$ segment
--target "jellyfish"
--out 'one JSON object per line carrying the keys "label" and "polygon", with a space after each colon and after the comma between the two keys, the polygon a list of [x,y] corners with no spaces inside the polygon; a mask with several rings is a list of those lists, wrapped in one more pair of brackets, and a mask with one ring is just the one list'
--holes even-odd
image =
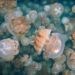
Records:
{"label": "jellyfish", "polygon": [[[64,50],[65,45],[65,41],[64,38],[66,38],[61,35],[63,34],[57,33],[52,33],[52,34],[49,39],[46,43],[44,47],[44,58],[47,59],[51,58],[54,59],[62,55]],[[63,37],[63,38],[62,39],[62,37]]]}
{"label": "jellyfish", "polygon": [[8,39],[4,39],[0,41],[0,58],[1,58],[6,61],[10,61],[13,60],[13,59],[15,56],[16,55],[19,53],[19,42],[16,40],[12,40],[14,39],[6,38]]}
{"label": "jellyfish", "polygon": [[34,47],[37,54],[40,54],[42,51],[46,41],[48,40],[51,30],[52,29],[42,29],[38,30],[38,32],[34,40]]}
{"label": "jellyfish", "polygon": [[28,30],[30,27],[27,23],[24,17],[25,16],[20,16],[22,17],[18,17],[14,19],[12,19],[10,23],[8,24],[10,25],[7,25],[8,30],[11,34],[17,36],[15,35],[20,36],[21,36],[25,34]]}

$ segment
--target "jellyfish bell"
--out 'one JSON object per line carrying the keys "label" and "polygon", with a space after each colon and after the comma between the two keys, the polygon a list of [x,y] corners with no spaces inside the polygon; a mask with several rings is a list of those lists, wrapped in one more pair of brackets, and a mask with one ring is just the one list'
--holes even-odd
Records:
{"label": "jellyfish bell", "polygon": [[46,41],[47,41],[50,35],[51,31],[51,29],[40,29],[37,34],[34,40],[34,47],[37,54],[40,54],[41,53]]}
{"label": "jellyfish bell", "polygon": [[62,14],[64,10],[64,8],[62,4],[58,3],[55,3],[51,5],[50,14],[54,17],[60,17]]}
{"label": "jellyfish bell", "polygon": [[52,35],[47,42],[44,47],[45,51],[44,49],[44,58],[47,59],[52,58],[53,59],[59,57],[61,54],[62,56],[62,54],[64,50],[65,45],[65,41],[62,37],[62,34],[58,33],[53,33]]}
{"label": "jellyfish bell", "polygon": [[19,48],[18,50],[19,46],[19,42],[16,40],[12,40],[14,39],[6,38],[8,39],[1,40],[0,43],[0,58],[2,58],[2,59],[7,61],[13,59],[11,58],[15,58],[13,57],[19,53]]}
{"label": "jellyfish bell", "polygon": [[24,17],[25,16],[20,16],[22,17],[18,17],[16,18],[11,20],[11,21],[7,26],[8,31],[13,35],[19,37],[23,35],[27,32],[30,27],[27,23],[27,22]]}
{"label": "jellyfish bell", "polygon": [[68,57],[67,62],[67,64],[70,69],[75,71],[75,52],[73,51],[72,50]]}

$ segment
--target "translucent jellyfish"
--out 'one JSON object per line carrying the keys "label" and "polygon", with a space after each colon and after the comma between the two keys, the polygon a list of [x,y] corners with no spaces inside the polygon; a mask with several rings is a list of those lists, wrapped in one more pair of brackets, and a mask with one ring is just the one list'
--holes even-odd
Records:
{"label": "translucent jellyfish", "polygon": [[64,11],[64,8],[62,4],[58,3],[55,3],[51,5],[50,14],[54,17],[60,17]]}
{"label": "translucent jellyfish", "polygon": [[68,57],[67,62],[67,64],[70,69],[75,71],[75,52],[72,50]]}
{"label": "translucent jellyfish", "polygon": [[54,63],[51,71],[53,75],[57,75],[65,69],[65,65]]}
{"label": "translucent jellyfish", "polygon": [[0,0],[0,7],[8,8],[7,9],[7,10],[10,9],[15,8],[17,4],[16,0]]}
{"label": "translucent jellyfish", "polygon": [[61,24],[66,24],[70,22],[70,19],[67,17],[63,17],[61,21],[63,23]]}
{"label": "translucent jellyfish", "polygon": [[75,13],[75,4],[72,8],[72,12]]}
{"label": "translucent jellyfish", "polygon": [[34,40],[34,47],[37,54],[40,54],[41,53],[44,46],[49,37],[51,30],[52,29],[40,29],[37,34]]}
{"label": "translucent jellyfish", "polygon": [[15,55],[17,55],[19,52],[19,44],[17,40],[14,40],[9,38],[7,39],[1,40],[0,43],[0,57],[4,60],[9,61],[13,59]]}
{"label": "translucent jellyfish", "polygon": [[71,33],[74,29],[73,18],[72,20],[67,17],[63,17],[61,21],[62,23],[63,24],[64,24],[65,31],[68,31],[66,32]]}
{"label": "translucent jellyfish", "polygon": [[27,55],[25,55],[22,57],[21,57],[20,61],[21,59],[21,62],[25,65],[23,66],[28,66],[32,64],[33,61],[31,56],[30,58],[29,55],[25,54]]}
{"label": "translucent jellyfish", "polygon": [[72,71],[68,70],[64,70],[63,75],[75,75],[75,73]]}
{"label": "translucent jellyfish", "polygon": [[51,35],[48,41],[47,41],[44,47],[45,51],[44,49],[44,58],[46,59],[53,58],[53,59],[58,57],[61,56],[64,50],[65,45],[65,41],[63,36],[61,35],[63,34],[57,33],[53,33],[52,36]]}
{"label": "translucent jellyfish", "polygon": [[17,1],[15,0],[6,0],[5,3],[5,7],[8,9],[12,9],[16,7],[17,5]]}
{"label": "translucent jellyfish", "polygon": [[21,44],[24,46],[29,46],[27,45],[32,44],[32,39],[28,38],[29,37],[22,36],[21,39]]}
{"label": "translucent jellyfish", "polygon": [[4,7],[4,0],[0,0],[0,9]]}
{"label": "translucent jellyfish", "polygon": [[64,64],[65,60],[66,62],[66,57],[63,53],[62,55],[58,57],[55,59],[55,63],[62,64]]}
{"label": "translucent jellyfish", "polygon": [[41,63],[33,62],[32,64],[26,67],[26,71],[28,75],[35,75],[37,71],[40,71],[42,67]]}
{"label": "translucent jellyfish", "polygon": [[27,21],[26,21],[24,16],[20,16],[22,17],[18,17],[14,19],[12,19],[10,23],[8,24],[10,25],[7,25],[8,30],[13,36],[15,33],[15,37],[17,34],[17,36],[21,36],[25,34],[23,33],[26,33],[30,27],[27,23]]}
{"label": "translucent jellyfish", "polygon": [[29,24],[30,23],[34,23],[38,15],[37,11],[36,10],[33,10],[29,11],[29,12],[26,16],[26,18]]}
{"label": "translucent jellyfish", "polygon": [[15,9],[17,5],[17,1],[15,0],[0,0],[0,13],[3,15],[5,15],[8,11],[13,10]]}
{"label": "translucent jellyfish", "polygon": [[75,30],[72,34],[72,38],[73,44],[73,48],[75,48]]}
{"label": "translucent jellyfish", "polygon": [[72,39],[75,40],[75,30],[72,34]]}
{"label": "translucent jellyfish", "polygon": [[50,13],[50,9],[51,9],[50,5],[46,5],[44,6],[44,10],[48,15]]}
{"label": "translucent jellyfish", "polygon": [[19,17],[23,16],[23,13],[19,7],[18,7],[13,10],[9,10],[5,15],[5,21],[8,22],[9,22],[13,19],[17,17]]}
{"label": "translucent jellyfish", "polygon": [[41,24],[46,26],[46,25],[50,23],[50,22],[49,18],[48,18],[46,13],[44,12],[39,12],[38,15],[39,19],[41,22]]}

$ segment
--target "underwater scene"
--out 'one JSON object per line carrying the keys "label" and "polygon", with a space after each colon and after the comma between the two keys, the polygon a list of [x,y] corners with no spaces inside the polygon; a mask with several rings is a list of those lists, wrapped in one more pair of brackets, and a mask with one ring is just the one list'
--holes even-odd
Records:
{"label": "underwater scene", "polygon": [[0,75],[75,75],[75,0],[0,0]]}

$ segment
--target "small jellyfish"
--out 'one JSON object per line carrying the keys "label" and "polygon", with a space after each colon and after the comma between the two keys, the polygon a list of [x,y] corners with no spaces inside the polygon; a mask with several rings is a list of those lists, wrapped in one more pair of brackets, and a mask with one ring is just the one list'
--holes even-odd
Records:
{"label": "small jellyfish", "polygon": [[55,59],[55,63],[63,64],[66,60],[66,57],[63,53],[62,55],[58,57]]}
{"label": "small jellyfish", "polygon": [[12,35],[16,34],[14,35],[21,36],[25,34],[23,33],[26,33],[30,27],[27,23],[24,17],[22,16],[20,17],[18,17],[14,19],[13,18],[9,24],[10,25],[7,25],[8,30]]}
{"label": "small jellyfish", "polygon": [[50,5],[46,5],[44,6],[44,10],[49,16],[50,12],[50,8],[51,9]]}
{"label": "small jellyfish", "polygon": [[4,17],[6,22],[9,22],[16,17],[20,17],[23,16],[23,13],[19,7],[18,7],[13,10],[6,11],[8,12],[4,15],[6,16]]}
{"label": "small jellyfish", "polygon": [[23,36],[19,39],[21,39],[21,44],[24,46],[29,46],[27,45],[32,44],[32,40],[30,38]]}
{"label": "small jellyfish", "polygon": [[17,1],[15,0],[6,0],[5,3],[5,8],[10,9],[12,9],[16,7],[17,5]]}
{"label": "small jellyfish", "polygon": [[62,23],[63,24],[64,24],[65,31],[69,33],[71,33],[74,29],[75,27],[73,22],[75,22],[73,20],[75,19],[70,19],[67,17],[63,17],[61,21]]}
{"label": "small jellyfish", "polygon": [[72,75],[71,71],[67,70],[66,69],[63,73],[63,75]]}
{"label": "small jellyfish", "polygon": [[38,15],[37,11],[36,10],[33,10],[29,11],[29,12],[26,16],[26,18],[29,24],[32,23],[34,23]]}
{"label": "small jellyfish", "polygon": [[44,46],[49,37],[51,30],[52,29],[40,29],[37,34],[34,40],[34,47],[37,54],[40,54],[41,53]]}
{"label": "small jellyfish", "polygon": [[50,21],[45,12],[39,12],[38,15],[39,19],[41,22],[41,24],[46,26],[46,25],[50,23]]}
{"label": "small jellyfish", "polygon": [[52,3],[50,10],[50,14],[54,17],[60,17],[64,11],[64,8],[62,4],[58,3],[54,3],[53,5]]}
{"label": "small jellyfish", "polygon": [[30,75],[34,75],[38,72],[36,71],[40,71],[42,67],[41,63],[33,62],[32,64],[26,67],[27,74]]}
{"label": "small jellyfish", "polygon": [[4,7],[4,0],[0,0],[0,9]]}
{"label": "small jellyfish", "polygon": [[15,0],[0,0],[0,10],[1,14],[5,15],[8,11],[13,10],[15,9],[17,5],[17,1]]}
{"label": "small jellyfish", "polygon": [[75,71],[75,52],[73,50],[72,54],[71,52],[67,60],[67,64],[70,69]]}
{"label": "small jellyfish", "polygon": [[19,44],[17,40],[15,40],[8,38],[9,39],[4,39],[0,41],[0,57],[4,60],[9,61],[13,59],[15,55],[17,55],[19,52]]}
{"label": "small jellyfish", "polygon": [[72,12],[75,13],[75,5],[73,5],[72,8]]}
{"label": "small jellyfish", "polygon": [[65,69],[65,65],[54,63],[53,67],[52,67],[51,71],[53,75],[57,75]]}
{"label": "small jellyfish", "polygon": [[72,39],[75,40],[75,30],[72,34]]}
{"label": "small jellyfish", "polygon": [[61,21],[63,23],[61,24],[66,24],[70,22],[70,19],[67,17],[63,17]]}
{"label": "small jellyfish", "polygon": [[24,64],[24,66],[28,66],[32,64],[33,61],[31,56],[30,58],[29,55],[25,54],[27,55],[24,55],[23,58],[22,56],[20,60],[22,61],[20,62]]}
{"label": "small jellyfish", "polygon": [[73,44],[73,48],[75,48],[75,30],[72,34],[72,38]]}
{"label": "small jellyfish", "polygon": [[[62,55],[63,51],[64,51],[64,47],[65,47],[65,40],[63,39],[64,37],[62,36],[62,34],[59,33],[53,33],[52,36],[50,36],[49,40],[46,43],[44,47],[45,50],[44,50],[44,57],[45,59],[53,58],[53,59],[59,57],[60,55]],[[63,38],[62,38],[63,37]]]}

